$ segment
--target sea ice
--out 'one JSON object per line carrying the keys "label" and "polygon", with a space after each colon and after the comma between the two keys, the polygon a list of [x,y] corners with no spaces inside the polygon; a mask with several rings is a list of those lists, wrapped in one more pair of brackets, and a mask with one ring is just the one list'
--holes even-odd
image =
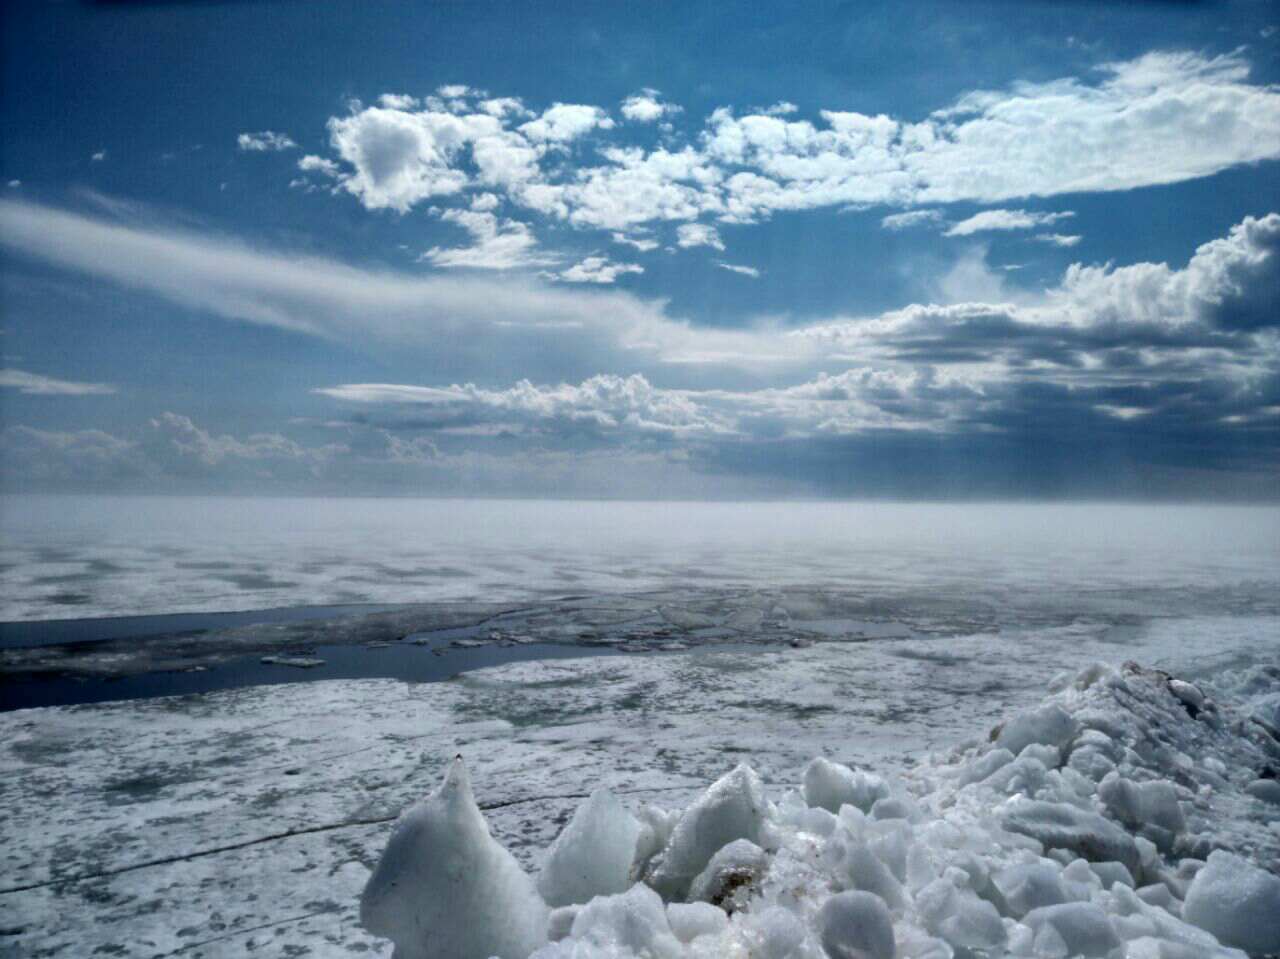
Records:
{"label": "sea ice", "polygon": [[742,764],[716,782],[680,816],[659,859],[655,862],[647,881],[668,900],[683,900],[690,885],[718,851],[735,839],[747,839],[760,846],[768,846],[765,836],[771,811],[760,777],[748,765]]}
{"label": "sea ice", "polygon": [[547,903],[554,907],[586,902],[598,895],[609,895],[625,892],[631,883],[631,872],[642,828],[641,824],[608,789],[599,788],[581,805],[550,849],[537,883],[538,889]]}
{"label": "sea ice", "polygon": [[834,894],[826,900],[819,911],[817,921],[823,948],[830,959],[894,959],[896,949],[892,917],[883,900],[870,893],[853,891]]}
{"label": "sea ice", "polygon": [[1197,873],[1188,893],[1183,911],[1186,920],[1216,935],[1224,944],[1244,949],[1255,954],[1280,954],[1280,878],[1227,851],[1217,850],[1210,854],[1206,866]]}
{"label": "sea ice", "polygon": [[395,942],[395,959],[473,959],[496,956],[502,959],[523,959],[546,940],[548,912],[533,883],[509,852],[491,837],[484,818],[475,801],[462,758],[456,758],[438,792],[403,814],[361,898],[361,922],[369,931]]}

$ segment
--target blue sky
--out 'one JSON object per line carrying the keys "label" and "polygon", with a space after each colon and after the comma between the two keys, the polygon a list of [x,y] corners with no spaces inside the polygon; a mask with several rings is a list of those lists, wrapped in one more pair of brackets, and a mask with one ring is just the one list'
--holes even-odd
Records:
{"label": "blue sky", "polygon": [[1019,3],[535,5],[227,2],[4,5],[0,225],[3,309],[0,460],[7,489],[630,496],[955,496],[1275,498],[1280,487],[1280,179],[1280,19],[1271,3]]}

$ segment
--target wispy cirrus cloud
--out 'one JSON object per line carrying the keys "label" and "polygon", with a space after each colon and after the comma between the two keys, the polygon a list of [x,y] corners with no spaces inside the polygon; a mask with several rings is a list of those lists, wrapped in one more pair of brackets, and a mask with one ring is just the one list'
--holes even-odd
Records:
{"label": "wispy cirrus cloud", "polygon": [[945,232],[945,236],[966,236],[988,231],[1005,231],[1028,230],[1039,226],[1052,224],[1075,215],[1073,211],[1051,212],[1037,212],[1018,209],[995,209],[980,212],[968,218],[953,224]]}
{"label": "wispy cirrus cloud", "polygon": [[27,395],[54,396],[83,396],[108,395],[116,392],[116,388],[108,384],[71,381],[11,368],[0,369],[0,388],[13,389]]}

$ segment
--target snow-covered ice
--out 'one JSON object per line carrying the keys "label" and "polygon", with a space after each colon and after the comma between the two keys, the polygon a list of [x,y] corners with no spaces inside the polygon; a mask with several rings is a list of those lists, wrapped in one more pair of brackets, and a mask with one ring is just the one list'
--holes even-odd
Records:
{"label": "snow-covered ice", "polygon": [[[1277,874],[1276,809],[1253,784],[1274,781],[1275,704],[1280,691],[1274,617],[1240,615],[1160,620],[1127,635],[1123,648],[1094,622],[890,640],[520,663],[466,674],[450,682],[336,681],[0,714],[0,948],[21,956],[309,956],[390,955],[390,941],[361,927],[357,904],[398,818],[438,789],[455,754],[462,753],[491,839],[508,849],[533,884],[547,863],[548,851],[582,804],[604,786],[639,827],[613,809],[598,830],[585,812],[570,834],[622,836],[602,859],[613,884],[630,856],[626,889],[548,913],[541,948],[583,958],[599,955],[600,942],[649,942],[655,956],[822,956],[824,903],[840,893],[865,893],[885,902],[900,959],[948,958],[968,950],[1049,955],[1092,937],[1098,912],[1134,958],[1218,955],[1224,933],[1190,922],[1193,884],[1218,848]],[[1117,668],[1117,652],[1163,669],[1202,694],[1199,706],[1157,672]],[[670,878],[661,921],[644,879]],[[795,623],[821,613],[819,596],[790,604]],[[1018,754],[997,742],[1006,731],[1031,729]],[[686,827],[717,808],[708,843]],[[1108,805],[1099,789],[1103,781],[1126,782]],[[1132,810],[1149,808],[1159,816],[1134,827]],[[721,904],[685,902],[694,888]]]}

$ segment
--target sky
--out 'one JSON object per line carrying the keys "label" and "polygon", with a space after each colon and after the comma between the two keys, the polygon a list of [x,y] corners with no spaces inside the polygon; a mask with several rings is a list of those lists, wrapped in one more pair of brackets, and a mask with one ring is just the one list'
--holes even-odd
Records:
{"label": "sky", "polygon": [[679,498],[823,497],[1280,500],[1280,11],[1270,2],[1068,2],[724,3],[11,2],[0,8],[0,488],[13,491]]}

